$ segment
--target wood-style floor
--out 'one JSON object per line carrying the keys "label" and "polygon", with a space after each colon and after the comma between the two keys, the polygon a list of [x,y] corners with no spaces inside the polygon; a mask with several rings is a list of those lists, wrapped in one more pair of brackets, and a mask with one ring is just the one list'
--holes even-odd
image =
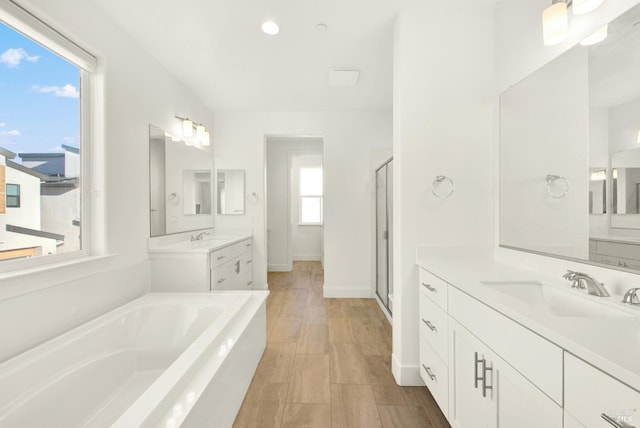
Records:
{"label": "wood-style floor", "polygon": [[296,262],[292,273],[269,273],[268,281],[271,293],[267,302],[267,346],[235,422],[234,428],[290,428],[312,427],[355,428],[359,427],[378,428],[448,428],[448,424],[425,387],[398,387],[390,371],[391,351],[391,327],[375,299],[324,299],[322,293],[323,273],[319,262]]}

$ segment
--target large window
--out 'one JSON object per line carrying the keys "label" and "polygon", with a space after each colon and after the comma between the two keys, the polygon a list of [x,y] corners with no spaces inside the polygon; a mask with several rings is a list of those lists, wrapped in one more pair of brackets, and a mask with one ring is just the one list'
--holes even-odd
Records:
{"label": "large window", "polygon": [[300,213],[299,224],[304,225],[321,225],[323,221],[323,175],[321,167],[300,167],[300,180],[299,184],[300,192]]}
{"label": "large window", "polygon": [[88,101],[91,73],[96,65],[96,59],[78,45],[14,3],[1,2],[0,10],[0,182],[6,183],[5,204],[0,204],[0,271],[28,266],[23,259],[17,263],[15,259],[24,258],[24,250],[28,249],[29,258],[52,261],[87,254],[86,229],[84,180],[91,114]]}

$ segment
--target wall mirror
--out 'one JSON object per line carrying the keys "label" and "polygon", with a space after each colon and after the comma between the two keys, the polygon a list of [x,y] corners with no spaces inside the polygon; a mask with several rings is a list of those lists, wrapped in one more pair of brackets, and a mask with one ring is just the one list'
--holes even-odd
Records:
{"label": "wall mirror", "polygon": [[640,4],[608,24],[608,38],[594,45],[577,45],[507,90],[500,96],[500,246],[630,269],[640,269],[640,23]]}
{"label": "wall mirror", "polygon": [[217,213],[223,215],[241,215],[245,214],[245,170],[217,170]]}
{"label": "wall mirror", "polygon": [[212,189],[213,157],[211,153],[200,149],[194,146],[189,146],[173,137],[160,128],[150,125],[149,129],[150,183],[150,233],[151,237],[214,227],[214,222],[212,206],[213,196]]}

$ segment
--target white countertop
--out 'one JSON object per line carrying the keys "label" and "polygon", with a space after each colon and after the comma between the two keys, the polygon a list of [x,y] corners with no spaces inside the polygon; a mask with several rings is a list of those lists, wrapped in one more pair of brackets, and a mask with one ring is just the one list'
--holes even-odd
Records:
{"label": "white countertop", "polygon": [[220,249],[252,237],[252,234],[226,235],[221,235],[211,234],[203,237],[201,240],[191,241],[189,240],[176,242],[149,248],[149,253],[154,254],[165,254],[169,253],[174,254],[189,254],[206,253]]}
{"label": "white countertop", "polygon": [[[571,288],[569,282],[562,278],[549,277],[538,271],[529,270],[503,263],[495,259],[493,248],[446,248],[418,247],[417,264],[459,289],[569,352],[588,362],[640,392],[640,308],[620,303],[620,296],[614,296],[605,298],[588,295],[583,291]],[[482,283],[490,281],[537,281],[567,295],[571,298],[587,300],[601,306],[604,316],[558,316],[541,307],[510,296]]]}
{"label": "white countertop", "polygon": [[631,236],[613,235],[594,235],[589,237],[590,240],[605,241],[630,244],[636,245],[640,245],[640,237]]}

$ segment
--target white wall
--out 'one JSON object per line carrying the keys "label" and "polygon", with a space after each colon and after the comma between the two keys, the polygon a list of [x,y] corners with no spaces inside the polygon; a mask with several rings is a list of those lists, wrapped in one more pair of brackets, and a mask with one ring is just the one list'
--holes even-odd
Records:
{"label": "white wall", "polygon": [[309,112],[305,113],[267,112],[216,112],[215,153],[217,167],[227,169],[247,169],[247,193],[257,192],[259,200],[255,205],[247,204],[247,216],[216,216],[216,227],[252,227],[254,235],[254,280],[266,283],[266,273],[265,164],[265,136],[300,135],[323,136],[323,161],[325,170],[324,229],[325,279],[324,290],[325,296],[342,297],[371,296],[371,270],[369,252],[374,240],[370,233],[370,192],[373,185],[368,165],[368,154],[370,149],[388,147],[392,139],[391,112]]}
{"label": "white wall", "polygon": [[189,91],[107,18],[106,14],[92,3],[80,0],[33,0],[20,2],[46,21],[99,56],[101,65],[95,88],[96,114],[105,121],[96,125],[94,173],[92,191],[93,222],[91,236],[97,252],[115,254],[111,259],[82,265],[72,265],[20,277],[3,277],[0,286],[0,336],[3,340],[0,361],[149,291],[149,276],[147,242],[149,235],[148,126],[151,122],[179,136],[180,124],[173,116],[180,111],[212,128],[213,114]]}
{"label": "white wall", "polygon": [[290,216],[292,224],[292,255],[294,261],[303,260],[311,260],[320,261],[322,256],[322,241],[323,227],[318,225],[299,225],[300,193],[300,167],[322,167],[322,157],[321,152],[314,154],[302,154],[290,153],[291,176],[290,189],[290,193],[291,209]]}
{"label": "white wall", "polygon": [[[399,15],[396,24],[394,74],[394,252],[393,356],[392,367],[395,378],[402,385],[421,384],[418,366],[418,269],[415,263],[416,246],[492,245],[493,241],[493,180],[492,125],[494,105],[493,20],[493,2],[472,0],[457,2],[427,2],[416,0],[409,2]],[[430,186],[437,175],[447,175],[455,182],[455,192],[449,199],[441,200],[431,195]]]}

